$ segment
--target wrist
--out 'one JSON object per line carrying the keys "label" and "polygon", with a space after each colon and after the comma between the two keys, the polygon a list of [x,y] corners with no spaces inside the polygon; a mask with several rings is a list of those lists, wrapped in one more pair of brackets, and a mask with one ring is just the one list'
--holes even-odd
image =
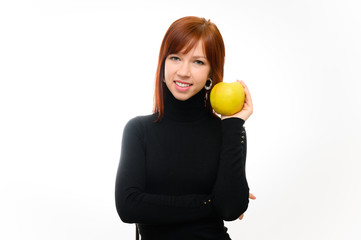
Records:
{"label": "wrist", "polygon": [[237,114],[228,116],[224,115],[221,115],[221,120],[224,120],[230,118],[239,118],[243,120],[244,121],[248,120],[247,119],[245,116],[235,115]]}

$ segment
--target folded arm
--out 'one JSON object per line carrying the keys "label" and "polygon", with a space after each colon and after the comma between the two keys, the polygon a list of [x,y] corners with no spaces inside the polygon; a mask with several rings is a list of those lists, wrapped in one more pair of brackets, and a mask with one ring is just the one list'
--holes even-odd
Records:
{"label": "folded arm", "polygon": [[175,196],[146,193],[146,166],[143,136],[143,132],[141,124],[135,118],[128,122],[124,129],[120,162],[118,168],[115,187],[115,199],[117,211],[122,221],[128,223],[140,223],[163,224],[169,224],[196,221],[214,215],[212,206],[209,203],[210,195],[194,194]]}

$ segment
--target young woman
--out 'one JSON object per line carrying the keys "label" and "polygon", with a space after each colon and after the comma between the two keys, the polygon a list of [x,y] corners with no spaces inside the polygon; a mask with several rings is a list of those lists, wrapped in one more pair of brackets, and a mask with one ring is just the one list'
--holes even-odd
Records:
{"label": "young woman", "polygon": [[255,198],[249,191],[245,170],[247,139],[244,124],[253,111],[251,96],[247,87],[242,81],[246,97],[243,109],[234,115],[218,117],[212,110],[209,99],[210,91],[215,84],[223,80],[225,50],[222,37],[215,24],[202,18],[194,17],[184,17],[174,22],[165,34],[160,50],[156,79],[153,114],[135,117],[128,122],[124,128],[120,161],[116,179],[115,193],[116,207],[121,220],[126,223],[137,223],[142,240],[227,240],[231,239],[224,224],[224,220],[229,221],[241,219],[248,206],[249,198]]}

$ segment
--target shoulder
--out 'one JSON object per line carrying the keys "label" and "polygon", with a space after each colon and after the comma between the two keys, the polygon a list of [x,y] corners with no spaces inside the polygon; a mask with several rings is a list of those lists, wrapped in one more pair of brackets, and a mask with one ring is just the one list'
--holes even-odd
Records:
{"label": "shoulder", "polygon": [[155,115],[157,114],[151,114],[147,115],[137,116],[129,120],[127,124],[136,124],[140,125],[139,124],[143,125],[153,123],[155,122],[157,116]]}
{"label": "shoulder", "polygon": [[153,124],[156,118],[156,115],[154,114],[149,114],[151,115],[147,115],[137,116],[129,120],[126,124],[124,128],[124,131],[128,131],[139,132],[137,133],[143,132],[143,131],[148,125]]}

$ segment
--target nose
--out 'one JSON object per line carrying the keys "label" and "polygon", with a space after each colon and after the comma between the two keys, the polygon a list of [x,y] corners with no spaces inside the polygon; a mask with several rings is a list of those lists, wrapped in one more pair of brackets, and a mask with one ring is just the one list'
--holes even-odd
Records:
{"label": "nose", "polygon": [[182,78],[189,78],[191,74],[190,71],[190,67],[188,63],[184,61],[184,62],[181,63],[177,71],[177,75]]}

